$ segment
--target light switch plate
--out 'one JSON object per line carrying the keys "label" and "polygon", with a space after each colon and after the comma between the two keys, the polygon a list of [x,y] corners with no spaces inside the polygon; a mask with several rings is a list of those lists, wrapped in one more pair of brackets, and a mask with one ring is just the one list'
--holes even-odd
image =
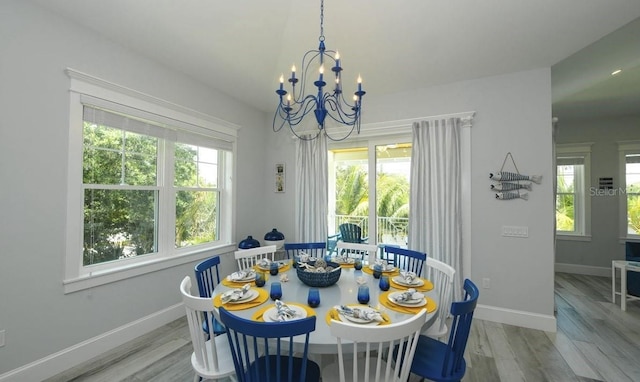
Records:
{"label": "light switch plate", "polygon": [[515,237],[524,238],[528,237],[528,227],[524,226],[503,226],[502,229],[502,236],[509,237]]}

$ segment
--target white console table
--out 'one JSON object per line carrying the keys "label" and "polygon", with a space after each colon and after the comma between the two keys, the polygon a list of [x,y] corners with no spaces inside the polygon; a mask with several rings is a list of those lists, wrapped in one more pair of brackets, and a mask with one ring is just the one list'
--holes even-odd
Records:
{"label": "white console table", "polygon": [[[612,260],[612,301],[615,305],[615,299],[616,295],[621,295],[621,310],[626,312],[626,304],[627,300],[640,300],[640,298],[633,296],[627,296],[627,271],[640,272],[640,263],[636,262],[632,262],[623,260]],[[616,277],[616,269],[620,270],[621,278],[621,283],[620,292],[616,291]]]}

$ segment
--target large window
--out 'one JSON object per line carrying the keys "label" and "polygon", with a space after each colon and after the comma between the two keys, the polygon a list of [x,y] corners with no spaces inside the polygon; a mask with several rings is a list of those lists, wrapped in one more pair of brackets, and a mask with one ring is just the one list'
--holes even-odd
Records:
{"label": "large window", "polygon": [[[116,94],[72,81],[69,168],[69,210],[66,278],[67,292],[191,261],[194,255],[205,253],[209,256],[215,251],[231,244],[231,220],[233,204],[231,189],[234,129],[229,129],[175,110],[175,105],[170,109],[157,100],[130,98],[130,94]],[[81,92],[74,92],[74,83]],[[86,93],[97,93],[100,98]],[[113,99],[107,101],[105,93]]]}
{"label": "large window", "polygon": [[586,237],[590,235],[590,195],[587,188],[590,184],[590,145],[586,144],[578,145],[557,145],[556,172],[556,232],[561,235]]}
{"label": "large window", "polygon": [[622,230],[622,237],[636,239],[640,238],[640,142],[625,142],[620,144],[620,161],[622,165],[622,178],[624,182],[620,189],[621,214],[622,218],[621,226]]}

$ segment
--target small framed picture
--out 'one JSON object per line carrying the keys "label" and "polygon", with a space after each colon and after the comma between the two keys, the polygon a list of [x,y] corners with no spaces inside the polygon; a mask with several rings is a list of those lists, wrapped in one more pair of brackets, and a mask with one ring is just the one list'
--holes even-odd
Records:
{"label": "small framed picture", "polygon": [[281,163],[277,164],[276,163],[275,185],[275,192],[278,193],[284,193],[285,191],[285,164]]}

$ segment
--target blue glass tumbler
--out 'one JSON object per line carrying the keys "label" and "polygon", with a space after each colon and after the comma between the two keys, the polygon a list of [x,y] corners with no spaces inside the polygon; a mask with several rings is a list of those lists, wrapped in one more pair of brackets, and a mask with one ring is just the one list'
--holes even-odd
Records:
{"label": "blue glass tumbler", "polygon": [[318,307],[320,304],[320,294],[318,289],[316,288],[310,288],[308,294],[308,305],[313,308]]}
{"label": "blue glass tumbler", "polygon": [[379,284],[379,288],[383,291],[388,291],[390,287],[389,277],[387,276],[381,276],[380,279]]}
{"label": "blue glass tumbler", "polygon": [[377,264],[375,266],[374,264],[373,275],[375,279],[379,279],[381,277],[382,273],[382,266]]}
{"label": "blue glass tumbler", "polygon": [[362,304],[366,304],[369,302],[370,298],[369,291],[369,287],[366,285],[361,285],[358,287],[358,291],[357,298],[359,303]]}
{"label": "blue glass tumbler", "polygon": [[358,259],[357,258],[354,262],[354,269],[357,270],[361,270],[363,265],[362,262],[362,260]]}
{"label": "blue glass tumbler", "polygon": [[271,262],[270,265],[270,274],[275,276],[276,275],[278,274],[279,270],[279,264],[276,262]]}
{"label": "blue glass tumbler", "polygon": [[255,283],[257,287],[262,287],[264,286],[266,282],[265,275],[263,272],[256,272],[255,279]]}
{"label": "blue glass tumbler", "polygon": [[281,283],[279,282],[274,282],[271,284],[270,293],[270,298],[275,301],[276,300],[281,299],[282,295],[282,290]]}

